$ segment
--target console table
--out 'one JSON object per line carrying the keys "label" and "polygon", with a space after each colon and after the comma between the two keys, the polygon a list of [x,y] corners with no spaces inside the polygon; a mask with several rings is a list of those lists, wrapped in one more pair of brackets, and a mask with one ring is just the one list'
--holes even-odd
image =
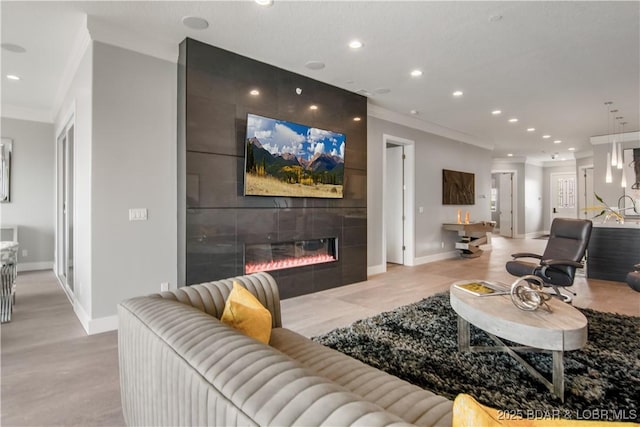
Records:
{"label": "console table", "polygon": [[466,224],[452,223],[443,223],[443,229],[451,231],[456,231],[460,237],[460,241],[455,244],[456,249],[460,250],[460,255],[465,258],[472,258],[479,257],[482,253],[480,246],[491,242],[490,241],[489,233],[491,233],[496,225],[496,221],[484,221]]}

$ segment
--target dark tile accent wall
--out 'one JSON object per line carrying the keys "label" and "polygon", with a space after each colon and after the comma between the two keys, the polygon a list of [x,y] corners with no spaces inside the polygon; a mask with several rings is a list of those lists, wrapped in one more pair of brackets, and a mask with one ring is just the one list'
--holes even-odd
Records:
{"label": "dark tile accent wall", "polygon": [[[324,83],[187,38],[180,46],[179,98],[178,115],[184,119],[179,122],[179,159],[184,158],[184,164],[179,164],[179,206],[184,206],[184,225],[180,226],[186,253],[179,256],[185,260],[184,283],[188,285],[244,274],[244,244],[334,237],[338,238],[338,262],[271,272],[278,282],[282,299],[366,280],[367,261],[366,250],[366,145],[367,111],[366,98]],[[290,121],[346,134],[344,199],[329,199],[244,196],[244,152],[246,119],[248,113]],[[249,91],[255,88],[260,91],[260,96],[250,96]],[[302,95],[296,94],[295,88],[302,88]],[[312,104],[318,105],[317,111],[309,109]]]}

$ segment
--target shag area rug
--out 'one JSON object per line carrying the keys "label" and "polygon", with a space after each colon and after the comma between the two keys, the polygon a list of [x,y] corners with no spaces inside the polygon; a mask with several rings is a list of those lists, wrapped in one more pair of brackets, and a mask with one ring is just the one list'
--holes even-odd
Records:
{"label": "shag area rug", "polygon": [[[605,313],[587,309],[579,309],[588,319],[588,342],[582,350],[564,352],[565,380],[565,399],[564,403],[533,377],[515,360],[506,353],[498,352],[481,353],[459,352],[457,348],[457,316],[449,304],[449,293],[443,293],[403,307],[365,319],[315,338],[314,340],[414,384],[452,399],[459,393],[468,393],[484,404],[513,414],[531,418],[599,419],[637,421],[640,414],[638,399],[640,395],[640,317]],[[551,381],[552,359],[549,353],[518,353]],[[494,345],[484,332],[471,326],[471,345]]]}

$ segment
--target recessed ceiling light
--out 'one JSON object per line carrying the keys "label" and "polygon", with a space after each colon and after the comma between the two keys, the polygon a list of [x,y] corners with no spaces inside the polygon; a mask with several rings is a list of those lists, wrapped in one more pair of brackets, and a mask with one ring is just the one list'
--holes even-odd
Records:
{"label": "recessed ceiling light", "polygon": [[574,147],[570,147],[569,149],[568,147],[568,151],[575,151],[575,148]]}
{"label": "recessed ceiling light", "polygon": [[6,77],[7,79],[16,81],[20,80],[20,77],[16,75],[10,74],[6,75]]}
{"label": "recessed ceiling light", "polygon": [[349,47],[353,49],[358,49],[363,47],[363,43],[361,41],[357,40],[353,40],[349,43]]}
{"label": "recessed ceiling light", "polygon": [[250,91],[250,95],[254,96],[258,96],[260,94],[259,90],[255,89],[254,89]]}
{"label": "recessed ceiling light", "polygon": [[261,6],[269,6],[273,5],[273,0],[254,0],[255,2],[256,3]]}
{"label": "recessed ceiling light", "polygon": [[410,74],[412,77],[419,77],[423,75],[423,73],[422,71],[418,69],[415,69],[411,71]]}
{"label": "recessed ceiling light", "polygon": [[512,153],[508,153],[507,156],[509,157],[513,157],[513,154]]}
{"label": "recessed ceiling light", "polygon": [[23,47],[19,45],[10,43],[2,43],[0,46],[5,50],[15,53],[25,53],[26,49]]}
{"label": "recessed ceiling light", "polygon": [[186,16],[182,18],[182,22],[186,27],[197,30],[203,30],[209,27],[208,21],[203,18],[192,16]]}
{"label": "recessed ceiling light", "polygon": [[563,141],[559,140],[554,140],[554,142],[553,140],[554,144],[559,144]]}
{"label": "recessed ceiling light", "polygon": [[360,117],[354,117],[353,120],[354,121],[358,122],[362,120],[361,119]]}
{"label": "recessed ceiling light", "polygon": [[318,108],[318,106],[316,105],[311,105],[309,108],[312,110],[317,110]]}
{"label": "recessed ceiling light", "polygon": [[508,120],[510,123],[514,123],[518,122],[518,119],[517,118],[511,118]]}
{"label": "recessed ceiling light", "polygon": [[411,111],[410,109],[410,114],[414,115],[418,115],[419,113],[419,111],[414,109],[412,109]]}
{"label": "recessed ceiling light", "polygon": [[378,88],[374,90],[375,93],[380,94],[386,94],[391,92],[391,89],[387,88]]}
{"label": "recessed ceiling light", "polygon": [[543,135],[542,138],[545,139],[549,139],[551,136],[547,134],[545,135]]}
{"label": "recessed ceiling light", "polygon": [[498,115],[502,114],[502,111],[500,110],[495,110],[490,114],[494,115]]}
{"label": "recessed ceiling light", "polygon": [[527,128],[527,132],[534,132],[535,130],[535,128]]}
{"label": "recessed ceiling light", "polygon": [[305,67],[312,70],[319,70],[325,68],[325,64],[323,62],[319,61],[309,61],[305,63]]}
{"label": "recessed ceiling light", "polygon": [[455,97],[461,97],[463,94],[463,92],[458,90],[456,91],[455,91],[451,94]]}

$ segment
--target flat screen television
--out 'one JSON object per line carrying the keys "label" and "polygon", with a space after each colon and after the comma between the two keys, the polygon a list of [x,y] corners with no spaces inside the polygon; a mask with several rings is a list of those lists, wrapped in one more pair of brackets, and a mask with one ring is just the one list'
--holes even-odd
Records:
{"label": "flat screen television", "polygon": [[245,196],[271,196],[294,197],[343,198],[345,148],[346,138],[344,134],[248,113],[245,146],[245,171],[244,192]]}
{"label": "flat screen television", "polygon": [[462,172],[443,169],[442,181],[443,185],[442,195],[443,205],[471,205],[475,204],[475,175],[472,173]]}

